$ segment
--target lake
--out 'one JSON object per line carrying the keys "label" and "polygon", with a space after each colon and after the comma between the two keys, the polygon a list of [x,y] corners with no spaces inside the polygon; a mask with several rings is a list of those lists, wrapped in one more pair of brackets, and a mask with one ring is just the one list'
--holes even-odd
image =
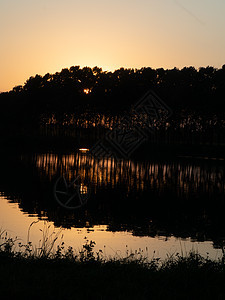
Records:
{"label": "lake", "polygon": [[1,155],[0,186],[0,228],[7,231],[8,235],[13,237],[17,236],[23,242],[27,242],[29,225],[34,222],[29,231],[29,240],[38,247],[44,229],[51,225],[48,229],[49,233],[59,234],[59,241],[65,241],[65,247],[71,246],[79,251],[87,238],[96,242],[95,251],[102,250],[105,257],[123,257],[132,252],[149,258],[156,257],[165,258],[176,253],[185,254],[192,250],[198,251],[202,255],[215,259],[221,257],[225,238],[225,200],[224,193],[225,163],[224,158],[192,157],[127,159],[103,158],[95,158],[87,151],[83,150],[66,153],[49,152],[45,153],[27,153],[21,154],[5,153]]}

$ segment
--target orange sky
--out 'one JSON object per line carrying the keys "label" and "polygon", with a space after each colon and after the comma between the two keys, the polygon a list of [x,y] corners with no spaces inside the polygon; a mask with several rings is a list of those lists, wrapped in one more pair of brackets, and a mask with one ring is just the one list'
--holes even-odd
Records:
{"label": "orange sky", "polygon": [[38,74],[52,73],[73,65],[88,66],[93,67],[97,65],[105,70],[112,70],[122,67],[139,68],[145,66],[156,68],[161,67],[168,68],[188,66],[192,65],[196,67],[211,65],[220,68],[225,62],[225,0],[217,0],[119,0],[110,1],[102,0],[86,0],[82,1],[72,0],[0,0],[0,37],[1,41],[0,54],[0,91],[6,91],[17,85],[23,84],[29,77]]}

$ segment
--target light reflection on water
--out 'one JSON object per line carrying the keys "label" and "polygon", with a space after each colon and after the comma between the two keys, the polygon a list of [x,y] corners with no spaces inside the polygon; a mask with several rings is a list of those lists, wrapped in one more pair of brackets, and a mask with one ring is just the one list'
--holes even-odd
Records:
{"label": "light reflection on water", "polygon": [[[223,216],[224,200],[224,161],[206,161],[181,159],[169,161],[162,160],[136,161],[132,160],[96,159],[84,152],[72,154],[55,154],[49,153],[30,155],[22,155],[20,161],[10,163],[10,158],[3,163],[2,167],[10,176],[1,176],[0,195],[0,227],[8,231],[14,236],[16,235],[26,240],[28,227],[32,221],[41,220],[32,230],[32,236],[34,243],[38,243],[40,236],[40,229],[46,220],[55,226],[57,231],[62,225],[65,244],[80,249],[86,235],[97,243],[96,250],[103,249],[106,255],[126,255],[127,250],[135,252],[141,248],[150,258],[156,250],[155,255],[165,258],[167,254],[172,254],[176,252],[187,252],[192,249],[197,250],[204,256],[208,252],[211,258],[219,257],[222,252],[220,248],[225,236]],[[59,206],[53,198],[51,186],[57,178],[66,173],[70,180],[79,175],[92,186],[91,196],[86,206],[79,210],[68,211]],[[85,193],[86,187],[83,183],[82,188]]]}
{"label": "light reflection on water", "polygon": [[91,156],[78,153],[69,155],[60,155],[50,154],[38,154],[33,157],[33,163],[46,175],[51,179],[59,172],[70,174],[71,178],[78,173],[90,182],[95,186],[95,192],[98,187],[109,186],[113,188],[119,184],[125,183],[128,191],[150,189],[162,189],[173,185],[176,189],[178,193],[201,192],[212,193],[215,191],[223,194],[225,190],[224,177],[225,170],[223,165],[211,166],[205,165],[201,166],[197,163],[186,163],[174,162],[170,163],[160,162],[137,162],[130,160],[124,160],[118,161],[113,158],[96,159]]}
{"label": "light reflection on water", "polygon": [[[193,242],[190,238],[186,239],[171,237],[168,238],[163,236],[149,237],[135,237],[129,232],[112,232],[107,230],[108,226],[106,224],[89,228],[78,228],[64,229],[59,237],[58,242],[54,245],[60,244],[63,240],[65,244],[65,248],[72,246],[76,251],[80,251],[85,241],[85,237],[96,242],[95,252],[102,250],[105,258],[121,258],[126,256],[131,253],[137,253],[141,252],[142,256],[147,257],[150,259],[154,257],[157,258],[165,259],[169,256],[178,253],[185,255],[192,251],[196,251],[205,257],[209,256],[210,258],[215,259],[221,258],[222,254],[222,250],[213,248],[212,242]],[[7,232],[9,237],[17,237],[21,243],[27,243],[28,229],[31,223],[31,222],[38,221],[38,217],[34,215],[29,215],[21,211],[16,203],[9,203],[4,197],[0,197],[0,228],[4,228]],[[45,227],[45,221],[41,220],[39,222],[33,225],[30,234],[30,240],[37,248],[40,244],[40,240],[42,239],[42,232],[39,230]],[[60,228],[55,228],[53,222],[48,222],[52,225],[50,233],[54,230],[56,234],[60,231]],[[63,233],[63,239],[61,237]]]}

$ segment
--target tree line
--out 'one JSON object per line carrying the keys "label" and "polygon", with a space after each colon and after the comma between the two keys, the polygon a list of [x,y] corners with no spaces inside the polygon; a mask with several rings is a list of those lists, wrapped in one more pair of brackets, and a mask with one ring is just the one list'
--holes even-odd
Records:
{"label": "tree line", "polygon": [[213,112],[219,114],[223,114],[225,107],[225,64],[223,67],[219,69],[210,66],[197,69],[193,67],[186,67],[182,69],[162,69],[164,68],[154,69],[147,67],[136,69],[126,68],[121,68],[113,72],[105,71],[97,67],[92,68],[88,67],[73,66],[62,70],[53,74],[38,75],[30,77],[23,85],[15,86],[11,91],[0,94],[0,121],[1,129],[6,126],[13,127],[29,126],[34,127],[39,125],[43,116],[50,116],[53,114],[59,120],[63,118],[65,114],[72,114],[78,116],[81,114],[90,114],[94,113],[119,115],[130,109],[147,90],[151,89],[176,113],[180,115],[186,111],[190,111],[206,115]]}

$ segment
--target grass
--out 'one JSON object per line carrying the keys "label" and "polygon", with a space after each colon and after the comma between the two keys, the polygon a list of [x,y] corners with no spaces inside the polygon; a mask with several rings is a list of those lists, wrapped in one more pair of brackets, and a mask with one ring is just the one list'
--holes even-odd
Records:
{"label": "grass", "polygon": [[8,237],[6,232],[2,231],[0,235],[0,270],[1,278],[0,283],[1,293],[1,299],[10,299],[24,297],[28,297],[32,299],[225,299],[225,274],[224,257],[215,261],[202,257],[197,253],[191,252],[186,257],[178,254],[172,255],[162,262],[158,257],[148,261],[143,257],[131,253],[120,259],[105,259],[101,251],[94,252],[95,243],[86,239],[82,249],[75,251],[72,247],[64,248],[64,243],[60,242],[56,247],[56,242],[60,236],[50,232],[48,225],[43,230],[42,240],[38,248],[33,247],[29,240],[27,244],[22,245],[18,240]]}

